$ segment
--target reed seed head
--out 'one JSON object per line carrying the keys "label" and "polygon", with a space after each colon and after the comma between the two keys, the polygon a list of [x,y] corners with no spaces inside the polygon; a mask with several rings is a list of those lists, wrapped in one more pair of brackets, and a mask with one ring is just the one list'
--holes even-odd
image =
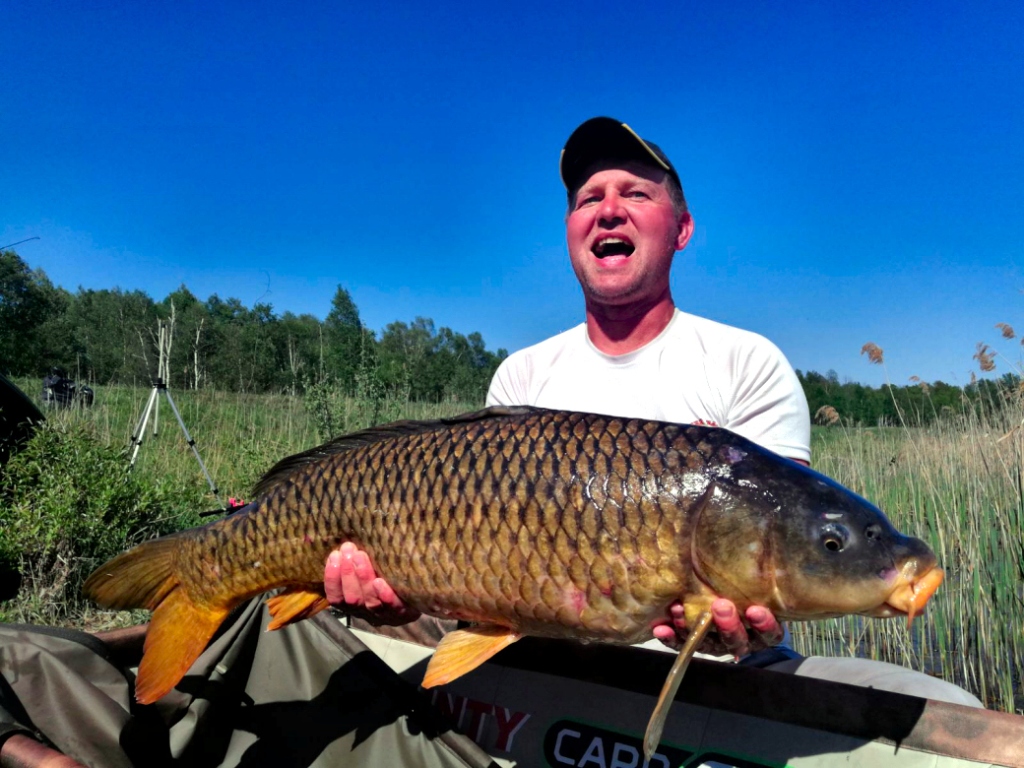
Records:
{"label": "reed seed head", "polygon": [[978,341],[976,353],[973,355],[973,359],[978,360],[979,368],[984,372],[992,372],[995,368],[994,357],[994,353],[988,345]]}
{"label": "reed seed head", "polygon": [[868,342],[861,348],[861,354],[867,354],[870,363],[875,364],[882,364],[884,361],[884,355],[883,351],[879,346],[872,342]]}
{"label": "reed seed head", "polygon": [[927,396],[930,392],[930,387],[928,383],[923,381],[917,375],[913,375],[908,378],[910,382],[918,385],[922,392]]}
{"label": "reed seed head", "polygon": [[831,426],[840,423],[840,416],[837,410],[832,405],[823,405],[815,412],[815,422],[820,425]]}

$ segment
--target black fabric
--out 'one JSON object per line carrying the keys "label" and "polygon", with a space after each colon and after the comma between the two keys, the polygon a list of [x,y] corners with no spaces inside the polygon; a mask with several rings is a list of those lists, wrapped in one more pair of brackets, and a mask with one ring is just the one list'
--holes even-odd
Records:
{"label": "black fabric", "polygon": [[37,425],[44,421],[43,415],[32,401],[20,389],[0,373],[0,468],[4,465],[10,455],[30,438]]}

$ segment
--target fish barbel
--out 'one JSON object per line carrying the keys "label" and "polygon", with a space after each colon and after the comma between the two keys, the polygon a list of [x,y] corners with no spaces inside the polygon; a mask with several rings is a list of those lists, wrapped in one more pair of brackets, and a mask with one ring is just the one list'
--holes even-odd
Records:
{"label": "fish barbel", "polygon": [[466,673],[524,634],[628,644],[647,640],[674,600],[683,600],[691,632],[647,730],[652,751],[686,663],[711,627],[710,604],[719,596],[732,600],[741,611],[753,604],[769,607],[781,621],[851,614],[914,617],[943,579],[926,544],[898,533],[876,507],[826,477],[723,429],[525,407],[495,408],[433,422],[399,422],[345,436],[277,463],[258,484],[252,505],[207,525],[140,544],[94,571],[83,592],[103,607],[153,610],[136,684],[137,701],[148,704],[168,692],[183,676],[232,609],[249,598],[277,588],[284,591],[268,600],[273,630],[329,607],[322,588],[326,557],[343,542],[352,541],[369,554],[374,568],[407,604],[425,613],[472,622],[475,626],[448,634],[438,647],[424,677],[424,687],[446,683]]}

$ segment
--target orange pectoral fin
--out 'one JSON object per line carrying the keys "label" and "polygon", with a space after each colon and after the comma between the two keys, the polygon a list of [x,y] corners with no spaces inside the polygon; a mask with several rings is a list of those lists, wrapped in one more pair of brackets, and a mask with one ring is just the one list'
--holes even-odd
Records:
{"label": "orange pectoral fin", "polygon": [[483,625],[478,627],[454,631],[446,635],[438,645],[428,665],[422,685],[425,689],[448,683],[475,669],[503,649],[518,640],[522,636],[504,627],[489,625]]}
{"label": "orange pectoral fin", "polygon": [[136,698],[139,703],[146,704],[152,703],[167,693],[178,683],[202,652],[230,611],[225,608],[212,608],[194,603],[183,589],[177,587],[163,600],[153,613],[144,644],[144,653],[136,679]]}
{"label": "orange pectoral fin", "polygon": [[277,630],[289,624],[306,619],[329,607],[329,603],[323,593],[296,587],[288,589],[280,594],[267,599],[268,608],[273,618],[268,625],[267,630]]}

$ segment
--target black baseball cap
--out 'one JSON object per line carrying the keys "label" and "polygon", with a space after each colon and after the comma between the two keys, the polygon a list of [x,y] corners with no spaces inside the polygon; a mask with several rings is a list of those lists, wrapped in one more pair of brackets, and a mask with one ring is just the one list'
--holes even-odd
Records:
{"label": "black baseball cap", "polygon": [[628,160],[652,163],[669,174],[681,190],[682,186],[677,172],[665,154],[656,144],[643,139],[625,123],[609,117],[594,117],[584,122],[573,131],[562,150],[560,160],[560,175],[567,190],[571,193],[579,187],[583,180],[581,176],[594,162],[607,159]]}

